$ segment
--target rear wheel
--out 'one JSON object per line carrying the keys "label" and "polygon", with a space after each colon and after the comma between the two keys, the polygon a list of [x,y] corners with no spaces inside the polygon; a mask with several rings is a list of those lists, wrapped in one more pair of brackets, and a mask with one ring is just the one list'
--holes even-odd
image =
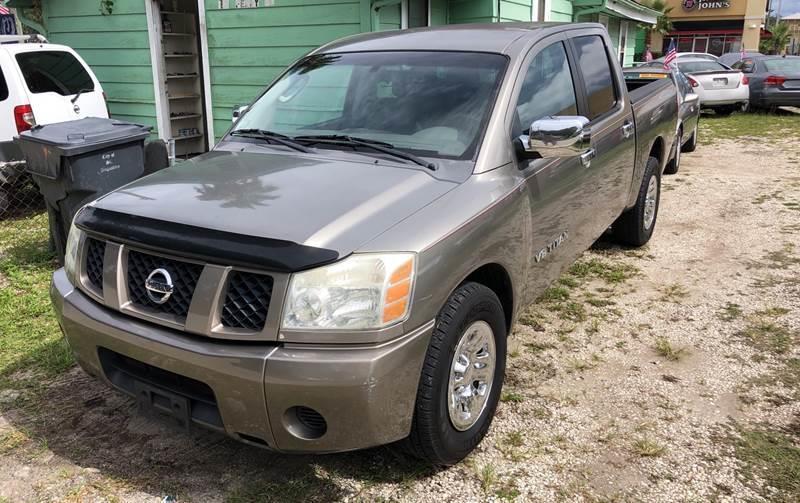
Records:
{"label": "rear wheel", "polygon": [[634,207],[624,212],[612,226],[613,235],[618,241],[624,244],[637,247],[646,244],[651,237],[656,223],[660,199],[660,185],[659,162],[655,157],[649,157],[646,167],[641,187]]}
{"label": "rear wheel", "polygon": [[680,149],[685,153],[694,152],[696,148],[697,144],[697,140],[698,130],[696,126],[690,138]]}
{"label": "rear wheel", "polygon": [[681,127],[678,131],[675,141],[674,151],[674,155],[671,161],[667,165],[664,171],[665,174],[675,174],[679,171],[681,156],[681,148],[683,136],[683,131]]}
{"label": "rear wheel", "polygon": [[412,454],[434,465],[447,466],[459,462],[474,449],[487,433],[497,406],[504,377],[506,354],[506,326],[503,308],[495,293],[484,285],[471,282],[462,285],[453,293],[438,316],[423,366],[416,401],[411,431],[406,443]]}

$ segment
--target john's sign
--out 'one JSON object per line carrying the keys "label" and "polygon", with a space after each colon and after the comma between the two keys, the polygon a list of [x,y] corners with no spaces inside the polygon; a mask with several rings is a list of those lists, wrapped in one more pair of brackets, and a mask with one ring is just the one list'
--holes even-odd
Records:
{"label": "john's sign", "polygon": [[688,11],[691,10],[720,9],[728,8],[732,5],[729,0],[682,0],[683,9]]}

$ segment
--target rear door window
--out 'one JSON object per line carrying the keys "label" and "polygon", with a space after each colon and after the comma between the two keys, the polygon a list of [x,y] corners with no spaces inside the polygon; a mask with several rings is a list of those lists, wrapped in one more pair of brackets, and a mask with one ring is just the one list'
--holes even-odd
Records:
{"label": "rear door window", "polygon": [[17,62],[30,92],[35,94],[51,92],[66,96],[76,94],[81,91],[90,92],[94,90],[94,82],[84,67],[72,54],[62,51],[41,51],[20,53],[16,55]]}
{"label": "rear door window", "polygon": [[578,37],[573,40],[578,56],[578,64],[583,75],[588,107],[588,118],[592,120],[612,110],[616,106],[617,98],[612,69],[602,37],[595,35]]}

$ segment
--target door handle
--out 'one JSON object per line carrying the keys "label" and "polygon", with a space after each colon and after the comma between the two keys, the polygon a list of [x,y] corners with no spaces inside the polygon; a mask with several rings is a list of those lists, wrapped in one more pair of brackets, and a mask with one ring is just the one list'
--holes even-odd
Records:
{"label": "door handle", "polygon": [[631,137],[634,131],[634,126],[633,122],[629,121],[627,121],[623,124],[622,128],[623,136],[626,140],[627,139]]}
{"label": "door handle", "polygon": [[596,151],[594,148],[590,148],[590,149],[581,154],[580,155],[581,162],[584,168],[589,168],[591,164],[592,159],[596,158]]}

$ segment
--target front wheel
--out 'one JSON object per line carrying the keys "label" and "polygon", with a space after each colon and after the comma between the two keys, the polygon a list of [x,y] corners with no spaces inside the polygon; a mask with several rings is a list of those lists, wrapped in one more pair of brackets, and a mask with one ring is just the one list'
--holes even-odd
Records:
{"label": "front wheel", "polygon": [[654,157],[649,157],[635,206],[621,214],[612,226],[612,231],[615,238],[623,244],[638,247],[647,243],[651,237],[656,223],[660,200],[660,184],[659,161]]}
{"label": "front wheel", "polygon": [[486,435],[496,410],[504,377],[506,356],[506,323],[502,305],[494,292],[481,284],[469,282],[460,286],[450,297],[438,316],[425,358],[417,395],[411,431],[406,443],[412,454],[434,465],[445,466],[455,464],[467,456]]}

